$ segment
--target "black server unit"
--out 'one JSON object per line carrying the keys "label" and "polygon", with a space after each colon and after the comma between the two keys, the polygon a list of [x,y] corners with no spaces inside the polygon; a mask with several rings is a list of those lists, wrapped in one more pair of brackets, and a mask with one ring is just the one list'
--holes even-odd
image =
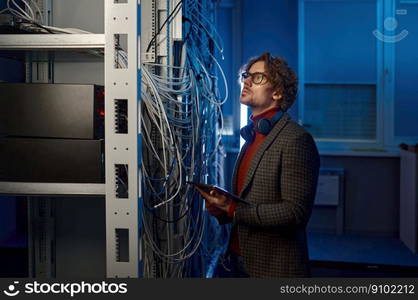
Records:
{"label": "black server unit", "polygon": [[50,84],[38,83],[34,84],[16,83],[0,83],[0,135],[27,137],[40,137],[86,139],[100,139],[104,137],[104,91],[102,86],[94,85],[70,84]]}
{"label": "black server unit", "polygon": [[0,138],[0,181],[27,182],[48,182],[71,183],[104,183],[104,145],[103,140],[50,139],[34,138]]}
{"label": "black server unit", "polygon": [[94,85],[70,84],[46,84],[0,83],[0,156],[0,181],[76,183],[104,183],[104,91],[102,86]]}

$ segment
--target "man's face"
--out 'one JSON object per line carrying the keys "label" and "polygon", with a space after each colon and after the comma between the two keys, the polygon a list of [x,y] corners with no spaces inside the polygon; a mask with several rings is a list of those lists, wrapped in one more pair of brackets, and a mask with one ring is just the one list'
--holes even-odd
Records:
{"label": "man's face", "polygon": [[[256,84],[252,82],[251,76],[250,76],[244,80],[240,98],[240,103],[241,103],[250,107],[254,116],[272,107],[277,106],[277,102],[282,97],[275,92],[271,83],[267,81],[263,82],[260,84]],[[257,61],[252,65],[248,71],[251,74],[259,72],[260,73],[265,73],[265,67],[263,61]]]}

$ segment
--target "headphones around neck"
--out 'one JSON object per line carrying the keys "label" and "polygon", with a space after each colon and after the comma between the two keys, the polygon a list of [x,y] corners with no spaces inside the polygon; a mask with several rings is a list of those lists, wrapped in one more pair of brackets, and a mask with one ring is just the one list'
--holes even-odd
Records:
{"label": "headphones around neck", "polygon": [[272,129],[279,120],[280,120],[284,113],[282,110],[278,110],[272,118],[262,118],[259,120],[255,122],[253,122],[245,126],[240,130],[240,134],[244,139],[245,141],[250,143],[254,141],[256,132],[266,136]]}

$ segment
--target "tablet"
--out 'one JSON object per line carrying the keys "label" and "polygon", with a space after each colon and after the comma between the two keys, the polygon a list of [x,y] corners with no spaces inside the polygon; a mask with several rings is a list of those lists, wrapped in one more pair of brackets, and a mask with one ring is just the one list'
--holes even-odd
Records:
{"label": "tablet", "polygon": [[219,186],[206,184],[193,182],[187,181],[188,184],[191,184],[197,187],[198,187],[208,193],[212,190],[216,190],[217,192],[222,194],[230,198],[234,201],[243,203],[248,205],[252,205],[251,204],[250,202],[239,197],[238,196],[231,193],[220,187]]}

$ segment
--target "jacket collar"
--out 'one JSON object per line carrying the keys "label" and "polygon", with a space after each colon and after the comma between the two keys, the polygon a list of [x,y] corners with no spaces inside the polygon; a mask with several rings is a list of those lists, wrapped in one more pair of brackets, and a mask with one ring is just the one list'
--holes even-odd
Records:
{"label": "jacket collar", "polygon": [[[267,136],[260,146],[258,150],[252,160],[247,174],[245,178],[243,187],[239,196],[243,195],[248,187],[261,160],[264,154],[267,149],[276,138],[291,118],[288,113],[284,113],[282,117],[276,124]],[[236,184],[238,168],[240,164],[244,154],[250,143],[246,142],[240,152],[237,160],[235,166],[233,176],[233,189],[236,193]]]}

